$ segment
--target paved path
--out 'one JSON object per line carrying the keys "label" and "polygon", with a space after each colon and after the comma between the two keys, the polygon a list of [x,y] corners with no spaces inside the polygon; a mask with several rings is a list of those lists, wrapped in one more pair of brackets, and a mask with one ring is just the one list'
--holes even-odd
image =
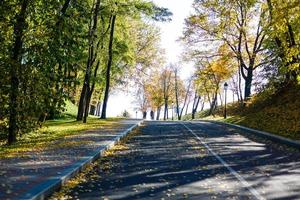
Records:
{"label": "paved path", "polygon": [[225,199],[300,199],[300,152],[261,138],[254,137],[246,132],[207,122],[188,123],[166,122],[146,122],[144,126],[140,128],[140,134],[134,137],[127,142],[129,149],[118,153],[109,163],[112,164],[109,171],[105,165],[95,169],[100,177],[88,176],[88,181],[77,186],[67,194],[74,199],[159,199]]}
{"label": "paved path", "polygon": [[[29,199],[38,195],[45,189],[52,186],[58,182],[60,182],[63,177],[67,176],[106,147],[122,135],[123,135],[125,131],[140,122],[136,120],[124,120],[119,122],[118,126],[105,126],[101,129],[92,130],[76,135],[68,136],[62,140],[53,142],[46,150],[33,152],[29,152],[22,158],[14,158],[0,159],[0,199]],[[79,142],[81,145],[65,145],[68,144],[74,144]]]}

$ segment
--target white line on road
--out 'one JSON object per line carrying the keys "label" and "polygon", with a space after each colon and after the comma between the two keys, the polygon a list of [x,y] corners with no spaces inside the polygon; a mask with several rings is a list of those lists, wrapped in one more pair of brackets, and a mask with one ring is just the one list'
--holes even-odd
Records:
{"label": "white line on road", "polygon": [[222,165],[228,169],[232,175],[233,175],[248,189],[255,198],[261,200],[265,200],[265,198],[260,195],[258,191],[253,188],[244,178],[240,175],[230,166],[216,153],[204,142],[203,142],[197,134],[195,134],[193,130],[192,130],[188,127],[185,124],[181,123],[184,127],[190,131],[201,143],[202,144],[207,148],[209,152],[219,160],[222,164]]}

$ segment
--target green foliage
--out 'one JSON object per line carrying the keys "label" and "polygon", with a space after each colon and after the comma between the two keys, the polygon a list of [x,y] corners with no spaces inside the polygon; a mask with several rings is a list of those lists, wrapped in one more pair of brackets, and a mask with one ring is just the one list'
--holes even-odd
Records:
{"label": "green foliage", "polygon": [[[141,39],[137,37],[136,30],[146,26],[145,19],[152,19],[159,16],[161,21],[171,16],[167,9],[158,8],[154,3],[142,0],[110,0],[98,1],[99,5],[98,11],[94,11],[96,7],[96,1],[88,0],[79,0],[75,1],[69,0],[39,0],[35,1],[29,0],[20,1],[12,0],[5,0],[0,2],[0,87],[0,128],[1,136],[9,133],[13,138],[36,129],[44,122],[45,118],[50,119],[74,115],[74,106],[71,112],[62,113],[65,107],[70,105],[69,101],[77,103],[80,91],[78,85],[83,83],[85,74],[89,74],[90,88],[94,83],[96,93],[92,98],[92,104],[99,102],[105,85],[104,73],[106,70],[110,23],[113,15],[118,16],[114,35],[112,75],[113,87],[124,83],[124,76],[136,65],[138,58],[137,49]],[[91,67],[85,70],[86,66],[91,61]],[[92,15],[96,12],[100,12],[96,15]]]}
{"label": "green foliage", "polygon": [[[265,47],[269,49],[269,56],[273,57],[274,61],[279,72],[277,75],[282,76],[289,75],[284,78],[289,79],[296,79],[300,72],[300,58],[299,60],[300,50],[299,46],[300,44],[300,33],[299,29],[300,25],[300,6],[299,1],[295,0],[287,1],[272,0],[268,0],[265,5],[266,9],[266,17],[269,22],[265,24],[266,32],[268,36],[265,44]],[[289,81],[288,79],[283,81]]]}

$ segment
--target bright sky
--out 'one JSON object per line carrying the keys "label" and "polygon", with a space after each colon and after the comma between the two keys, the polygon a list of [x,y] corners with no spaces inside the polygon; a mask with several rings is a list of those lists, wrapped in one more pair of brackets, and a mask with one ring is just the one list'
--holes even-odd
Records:
{"label": "bright sky", "polygon": [[[161,30],[161,47],[166,50],[166,55],[167,63],[175,63],[180,61],[180,57],[183,51],[183,49],[179,42],[175,41],[182,35],[184,23],[184,19],[189,15],[192,9],[191,5],[192,5],[193,0],[152,0],[159,6],[168,8],[173,14],[172,20],[171,22],[157,23]],[[135,117],[135,110],[136,106],[134,103],[134,99],[131,94],[126,94],[122,92],[118,92],[120,93],[113,94],[109,97],[108,106],[107,112],[109,117],[113,117],[121,114],[125,109],[131,113],[132,117]],[[181,67],[181,76],[184,80],[189,77],[192,71],[192,66],[186,64]],[[141,117],[141,113],[139,113],[137,117]]]}

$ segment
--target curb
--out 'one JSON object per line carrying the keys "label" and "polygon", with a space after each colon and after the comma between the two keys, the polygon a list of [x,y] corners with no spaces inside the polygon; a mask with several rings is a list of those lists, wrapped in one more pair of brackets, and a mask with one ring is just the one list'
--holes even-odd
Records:
{"label": "curb", "polygon": [[225,122],[209,120],[194,120],[196,121],[209,122],[217,124],[224,125],[242,130],[247,131],[256,135],[273,141],[279,143],[287,145],[297,149],[300,150],[300,142],[296,141],[280,136],[267,132],[254,129],[246,127]]}
{"label": "curb", "polygon": [[81,172],[82,172],[85,167],[101,157],[105,151],[112,147],[129,133],[139,126],[143,123],[143,119],[136,124],[132,126],[118,135],[114,140],[114,141],[109,142],[105,147],[101,147],[96,151],[99,151],[92,156],[86,157],[80,160],[73,164],[64,171],[62,172],[63,176],[60,176],[52,177],[46,181],[38,185],[33,189],[25,193],[24,197],[20,199],[27,200],[43,200],[45,199],[58,190],[69,180],[74,177]]}

